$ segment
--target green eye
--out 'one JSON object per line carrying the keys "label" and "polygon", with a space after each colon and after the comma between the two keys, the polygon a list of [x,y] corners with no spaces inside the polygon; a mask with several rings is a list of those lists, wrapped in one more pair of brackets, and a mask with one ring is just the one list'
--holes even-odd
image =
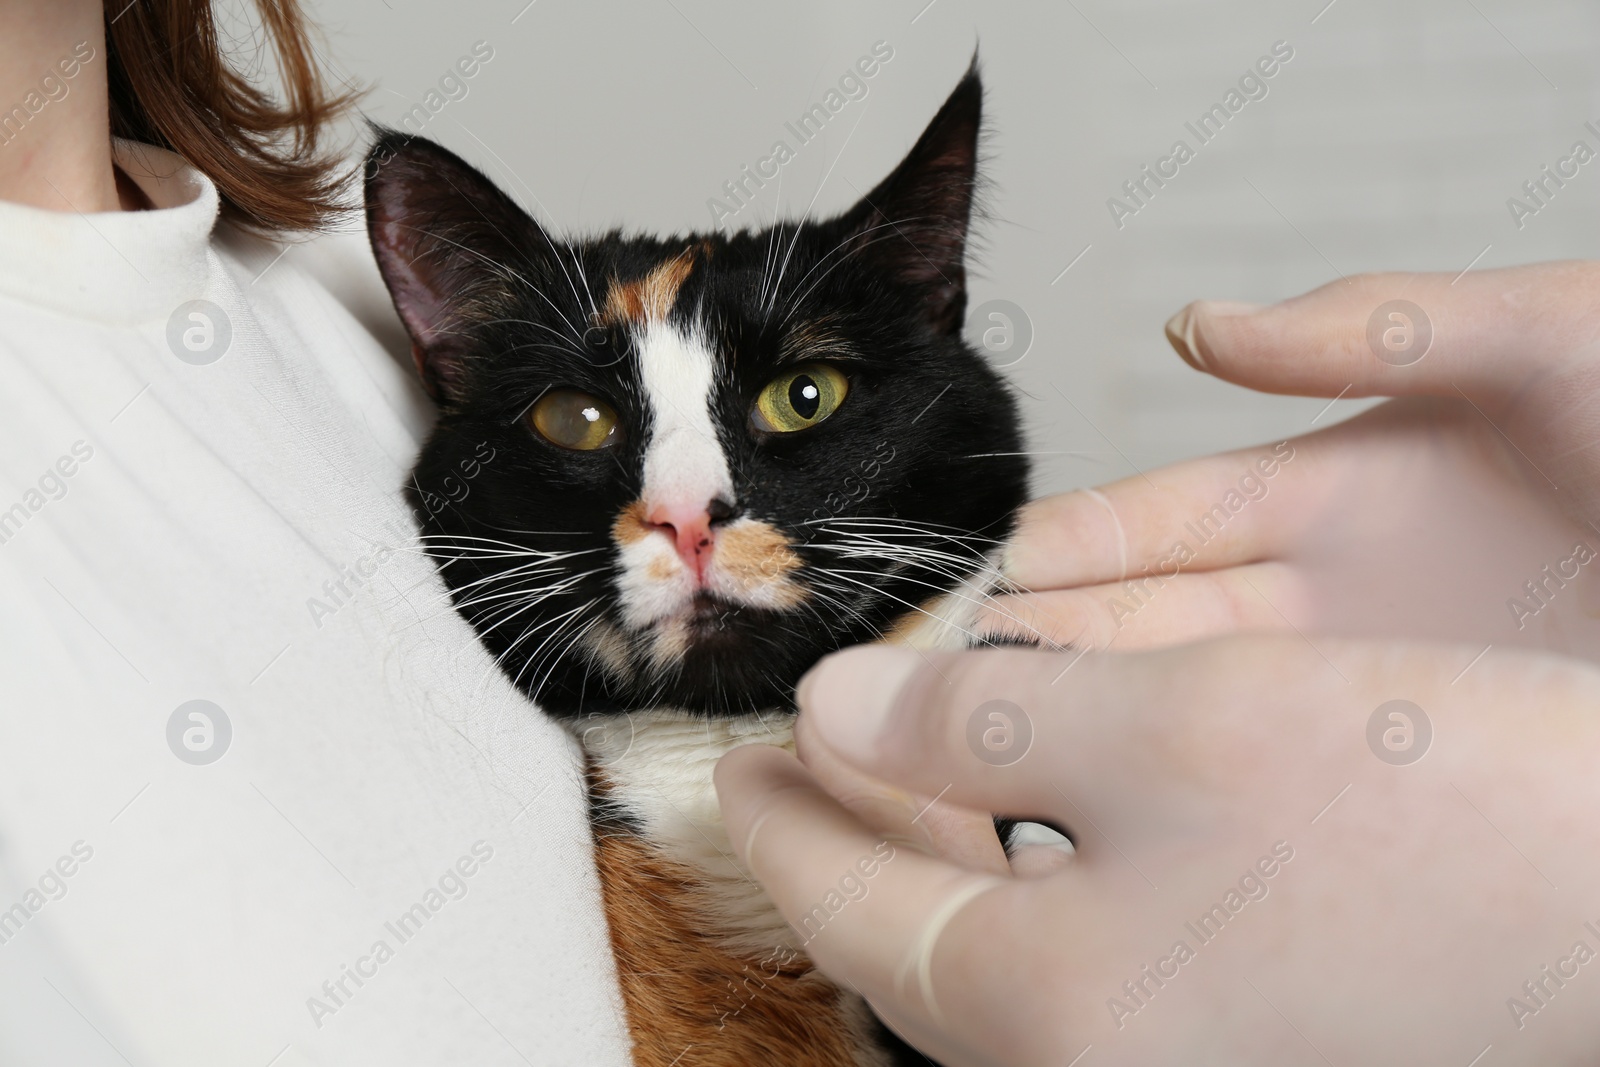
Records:
{"label": "green eye", "polygon": [[770,382],[762,389],[751,412],[751,421],[756,428],[767,432],[784,434],[809,429],[832,415],[842,405],[850,386],[844,374],[828,364],[813,363],[796,367]]}
{"label": "green eye", "polygon": [[621,436],[618,415],[606,402],[590,394],[575,389],[555,389],[546,393],[534,404],[528,418],[535,430],[548,441],[560,447],[575,450],[594,450],[612,445]]}

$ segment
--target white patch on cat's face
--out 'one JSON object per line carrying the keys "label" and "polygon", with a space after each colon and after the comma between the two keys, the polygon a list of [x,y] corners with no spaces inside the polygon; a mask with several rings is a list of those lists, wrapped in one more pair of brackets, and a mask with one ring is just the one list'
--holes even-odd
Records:
{"label": "white patch on cat's face", "polygon": [[698,333],[686,333],[660,320],[650,320],[635,339],[647,403],[651,410],[651,435],[644,459],[644,499],[648,504],[669,503],[703,505],[718,497],[730,501],[735,497],[726,459],[712,420],[710,404],[715,377],[715,357]]}
{"label": "white patch on cat's face", "polygon": [[651,436],[645,452],[642,498],[617,518],[612,534],[619,548],[621,607],[624,624],[635,631],[655,626],[653,655],[663,663],[683,653],[691,633],[685,616],[699,590],[733,604],[782,610],[800,604],[806,594],[791,575],[802,565],[788,538],[770,524],[742,516],[717,526],[703,588],[678,553],[673,537],[647,520],[651,508],[658,505],[703,508],[716,499],[733,502],[736,498],[726,454],[717,436],[711,408],[716,372],[715,356],[697,332],[688,332],[653,318],[637,330],[636,343],[646,401],[651,412]]}

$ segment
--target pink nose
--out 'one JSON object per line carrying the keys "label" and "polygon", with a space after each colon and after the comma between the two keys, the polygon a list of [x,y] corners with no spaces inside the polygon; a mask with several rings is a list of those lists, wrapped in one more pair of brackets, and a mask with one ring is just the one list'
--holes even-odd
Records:
{"label": "pink nose", "polygon": [[652,526],[663,531],[673,538],[679,555],[698,582],[702,582],[714,548],[714,524],[726,518],[730,509],[721,501],[713,501],[707,505],[657,504],[647,510],[646,521]]}

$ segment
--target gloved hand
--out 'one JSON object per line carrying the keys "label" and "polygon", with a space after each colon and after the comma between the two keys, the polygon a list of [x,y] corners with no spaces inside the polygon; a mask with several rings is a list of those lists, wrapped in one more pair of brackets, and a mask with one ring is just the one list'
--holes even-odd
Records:
{"label": "gloved hand", "polygon": [[[1167,325],[1174,346],[1197,368],[1255,389],[1331,397],[1400,396],[1346,423],[1279,444],[1182,463],[1101,488],[1049,498],[1030,507],[1009,561],[1014,580],[1039,594],[1003,607],[1060,640],[1098,647],[1136,648],[1254,627],[1364,636],[1391,635],[1546,648],[1589,657],[1600,655],[1600,529],[1600,263],[1558,263],[1451,276],[1386,274],[1351,278],[1268,308],[1197,302]],[[1387,308],[1397,298],[1422,310]]]}

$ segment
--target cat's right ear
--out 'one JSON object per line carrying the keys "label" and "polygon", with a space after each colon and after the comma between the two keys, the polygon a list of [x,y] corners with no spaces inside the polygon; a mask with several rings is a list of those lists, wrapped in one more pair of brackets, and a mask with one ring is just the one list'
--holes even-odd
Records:
{"label": "cat's right ear", "polygon": [[395,130],[376,130],[378,136],[365,161],[365,202],[369,237],[379,268],[413,344],[413,354],[424,387],[442,405],[460,400],[470,373],[472,317],[505,301],[510,279],[541,273],[536,265],[557,253],[543,229],[487,177],[439,144]]}

